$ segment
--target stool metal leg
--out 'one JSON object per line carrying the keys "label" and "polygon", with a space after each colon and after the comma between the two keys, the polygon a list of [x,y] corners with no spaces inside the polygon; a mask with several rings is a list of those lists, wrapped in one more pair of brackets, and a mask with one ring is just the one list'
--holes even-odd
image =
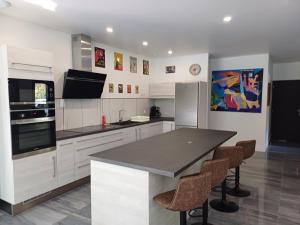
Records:
{"label": "stool metal leg", "polygon": [[181,211],[180,214],[180,225],[187,225],[186,214],[186,212],[185,211]]}
{"label": "stool metal leg", "polygon": [[235,187],[232,189],[228,191],[227,190],[227,194],[232,195],[230,196],[241,197],[246,197],[250,196],[250,192],[246,190],[242,190],[240,187],[240,167],[238,167],[236,168],[235,179]]}
{"label": "stool metal leg", "polygon": [[191,225],[213,225],[209,223],[208,222],[208,200],[207,200],[203,203],[202,210],[203,219],[202,223],[194,223]]}
{"label": "stool metal leg", "polygon": [[210,207],[218,211],[224,212],[231,213],[235,212],[239,210],[239,206],[235,203],[231,201],[228,201],[226,197],[226,179],[225,179],[222,184],[222,199],[217,199],[210,201]]}

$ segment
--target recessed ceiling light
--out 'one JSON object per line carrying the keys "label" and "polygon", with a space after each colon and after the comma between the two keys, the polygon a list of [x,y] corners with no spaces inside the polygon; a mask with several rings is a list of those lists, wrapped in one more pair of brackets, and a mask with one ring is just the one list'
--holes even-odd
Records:
{"label": "recessed ceiling light", "polygon": [[168,52],[169,55],[172,55],[173,53],[172,49],[171,51],[170,49]]}
{"label": "recessed ceiling light", "polygon": [[231,22],[232,18],[231,16],[228,16],[224,17],[223,21],[226,23],[227,23]]}
{"label": "recessed ceiling light", "polygon": [[57,3],[52,0],[22,0],[24,1],[31,4],[39,6],[47,10],[51,11],[55,11],[57,6]]}
{"label": "recessed ceiling light", "polygon": [[142,44],[144,46],[148,46],[148,42],[147,41],[143,41]]}
{"label": "recessed ceiling light", "polygon": [[112,33],[113,32],[113,28],[111,27],[107,27],[106,30],[108,33]]}
{"label": "recessed ceiling light", "polygon": [[11,6],[11,3],[5,0],[0,0],[0,9],[3,8],[7,8]]}

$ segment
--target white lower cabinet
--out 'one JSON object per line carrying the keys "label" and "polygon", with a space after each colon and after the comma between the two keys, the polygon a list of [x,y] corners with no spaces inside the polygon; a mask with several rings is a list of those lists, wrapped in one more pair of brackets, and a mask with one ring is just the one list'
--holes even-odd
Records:
{"label": "white lower cabinet", "polygon": [[163,121],[163,133],[169,132],[175,130],[175,122],[171,121]]}
{"label": "white lower cabinet", "polygon": [[13,161],[14,172],[15,204],[19,203],[38,196],[50,191],[57,187],[57,170],[56,151],[46,153],[37,155]]}
{"label": "white lower cabinet", "polygon": [[62,186],[72,182],[75,181],[75,143],[74,139],[68,139],[70,140],[66,140],[57,142],[57,161],[58,181],[58,186]]}
{"label": "white lower cabinet", "polygon": [[167,122],[158,122],[139,126],[112,131],[59,141],[57,143],[57,151],[50,152],[15,160],[13,161],[14,171],[15,204],[40,196],[58,187],[63,186],[90,175],[90,155],[139,140],[161,134],[161,133],[170,131],[174,129],[175,125]]}
{"label": "white lower cabinet", "polygon": [[145,125],[144,125],[137,127],[137,131],[138,137],[137,139],[140,140],[154,136],[163,133],[163,126],[162,122],[156,122],[158,123],[153,123]]}
{"label": "white lower cabinet", "polygon": [[81,137],[76,139],[75,150],[75,180],[80,179],[90,175],[90,155],[116,147],[122,145],[124,140],[124,132],[125,131],[121,130],[114,131],[108,132],[92,135]]}

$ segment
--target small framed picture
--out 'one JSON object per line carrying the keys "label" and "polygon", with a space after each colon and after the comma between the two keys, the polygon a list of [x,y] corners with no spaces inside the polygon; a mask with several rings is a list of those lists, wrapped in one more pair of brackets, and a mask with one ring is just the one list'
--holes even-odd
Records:
{"label": "small framed picture", "polygon": [[135,94],[139,94],[139,85],[135,85]]}
{"label": "small framed picture", "polygon": [[123,93],[123,84],[118,84],[118,93]]}
{"label": "small framed picture", "polygon": [[137,73],[137,58],[135,57],[130,56],[130,72],[133,73]]}
{"label": "small framed picture", "polygon": [[166,66],[166,74],[175,73],[176,69],[176,67],[174,66]]}
{"label": "small framed picture", "polygon": [[96,47],[95,48],[95,65],[96,67],[100,67],[105,68],[105,49],[100,48]]}
{"label": "small framed picture", "polygon": [[114,84],[113,83],[109,83],[109,93],[114,93]]}
{"label": "small framed picture", "polygon": [[127,93],[131,94],[130,93],[132,92],[131,88],[131,84],[128,84],[127,87]]}
{"label": "small framed picture", "polygon": [[145,75],[149,75],[149,61],[147,60],[143,60],[143,74]]}
{"label": "small framed picture", "polygon": [[121,53],[115,52],[114,55],[114,69],[116,70],[123,71],[123,54]]}

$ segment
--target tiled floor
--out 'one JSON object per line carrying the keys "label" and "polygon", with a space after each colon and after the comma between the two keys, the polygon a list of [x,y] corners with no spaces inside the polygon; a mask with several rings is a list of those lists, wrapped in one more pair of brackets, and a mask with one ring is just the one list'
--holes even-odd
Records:
{"label": "tiled floor", "polygon": [[[241,173],[241,182],[245,188],[251,191],[252,195],[247,198],[229,198],[239,203],[240,209],[238,213],[230,214],[220,213],[211,209],[209,211],[209,219],[210,223],[217,225],[300,225],[300,155],[291,155],[277,151],[267,155],[259,153],[242,166]],[[42,204],[15,217],[9,215],[0,211],[0,225],[86,225],[91,224],[90,215],[90,186],[86,185],[75,190]],[[219,193],[212,193],[211,199],[218,197]]]}

